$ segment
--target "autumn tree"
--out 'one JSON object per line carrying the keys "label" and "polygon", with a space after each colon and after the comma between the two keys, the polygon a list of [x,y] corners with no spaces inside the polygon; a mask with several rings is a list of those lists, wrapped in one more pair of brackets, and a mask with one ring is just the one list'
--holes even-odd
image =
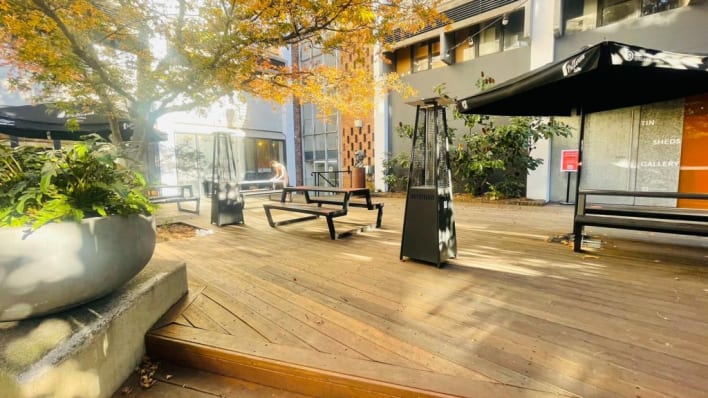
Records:
{"label": "autumn tree", "polygon": [[236,92],[249,93],[282,103],[293,96],[305,102],[357,112],[371,106],[374,83],[390,89],[398,84],[395,75],[382,76],[375,82],[371,73],[360,68],[338,69],[327,65],[291,66],[273,61],[272,52],[295,44],[313,46],[325,53],[340,51],[350,52],[354,60],[363,61],[368,47],[375,43],[384,43],[387,36],[416,30],[438,18],[432,10],[436,0],[170,0],[0,0],[0,58],[14,67],[10,82],[15,89],[35,89],[37,100],[69,104],[81,111],[90,111],[107,115],[114,125],[112,141],[120,141],[116,121],[127,117],[135,126],[134,141],[144,141],[158,117],[164,114],[207,106],[222,96]]}

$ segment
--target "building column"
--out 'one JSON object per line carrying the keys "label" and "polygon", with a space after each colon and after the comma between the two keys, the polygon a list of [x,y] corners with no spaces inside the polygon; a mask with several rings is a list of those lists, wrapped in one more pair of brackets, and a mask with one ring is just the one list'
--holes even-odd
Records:
{"label": "building column", "polygon": [[[374,191],[386,191],[387,189],[384,179],[384,159],[389,155],[391,144],[391,134],[390,95],[377,87],[376,92],[374,112],[374,138],[374,152],[375,156],[373,160],[374,164]],[[390,73],[393,69],[394,62],[389,65],[385,64],[382,60],[375,57],[373,68],[374,77],[377,82],[385,73]],[[374,50],[374,54],[379,54],[381,48],[377,45]],[[387,55],[393,58],[393,53]]]}
{"label": "building column", "polygon": [[[530,26],[530,69],[533,70],[554,61],[554,35],[553,31],[558,13],[554,11],[560,7],[560,2],[556,1],[552,2],[554,8],[553,12],[549,12],[548,7],[550,2],[546,0],[532,0],[530,18],[526,26]],[[543,159],[543,163],[534,170],[529,172],[527,179],[526,198],[550,201],[550,179],[551,145],[550,139],[537,142],[536,146],[531,152],[531,157]]]}

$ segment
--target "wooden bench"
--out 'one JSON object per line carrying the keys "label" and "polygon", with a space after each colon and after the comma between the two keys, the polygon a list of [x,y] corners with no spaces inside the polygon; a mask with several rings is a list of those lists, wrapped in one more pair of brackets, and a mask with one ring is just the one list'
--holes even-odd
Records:
{"label": "wooden bench", "polygon": [[[183,211],[199,215],[200,197],[194,196],[191,185],[177,185],[173,186],[167,185],[161,185],[159,186],[150,187],[149,190],[157,193],[161,193],[165,190],[176,190],[180,192],[178,194],[162,195],[148,197],[151,203],[161,205],[159,204],[177,203],[178,209],[179,211]],[[183,202],[195,202],[195,207],[192,209],[182,207]]]}
{"label": "wooden bench", "polygon": [[[269,225],[273,227],[304,221],[316,219],[322,216],[326,218],[331,240],[337,239],[337,236],[334,225],[333,218],[343,216],[347,214],[346,209],[340,208],[325,208],[318,204],[307,204],[283,202],[267,203],[263,205]],[[272,217],[271,210],[278,210],[308,214],[308,216],[291,219],[275,222]]]}
{"label": "wooden bench", "polygon": [[[150,198],[150,202],[154,204],[160,204],[177,203],[178,210],[196,214],[199,215],[199,211],[200,197],[170,196],[165,196],[161,197],[156,197]],[[182,207],[182,202],[191,202],[191,201],[195,202],[195,209],[190,209]]]}
{"label": "wooden bench", "polygon": [[269,199],[273,200],[272,194],[280,195],[282,192],[282,188],[285,184],[281,181],[265,180],[243,180],[238,182],[240,188],[240,192],[243,197],[267,195]]}
{"label": "wooden bench", "polygon": [[[383,212],[384,203],[378,202],[373,202],[368,204],[364,201],[349,200],[348,205],[350,207],[365,208],[369,210],[377,210],[376,229],[381,227]],[[309,197],[310,203],[315,203],[319,205],[327,204],[332,205],[342,205],[342,199],[330,199],[326,196],[320,196],[318,197]]]}
{"label": "wooden bench", "polygon": [[708,194],[694,193],[614,191],[604,190],[581,190],[578,194],[573,228],[574,240],[574,251],[582,253],[582,243],[584,227],[589,226],[657,232],[698,236],[708,236],[708,209],[693,209],[657,206],[633,205],[624,205],[589,203],[587,199],[588,195],[599,196],[626,197],[633,198],[642,197],[649,198],[692,199],[705,200],[708,205]]}

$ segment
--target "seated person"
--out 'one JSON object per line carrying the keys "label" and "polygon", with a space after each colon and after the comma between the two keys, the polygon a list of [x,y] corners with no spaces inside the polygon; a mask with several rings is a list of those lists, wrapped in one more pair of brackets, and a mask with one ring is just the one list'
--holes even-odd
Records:
{"label": "seated person", "polygon": [[270,180],[273,181],[273,189],[281,188],[287,186],[288,180],[287,171],[284,165],[273,159],[270,163],[272,168],[274,168],[275,172],[275,176]]}

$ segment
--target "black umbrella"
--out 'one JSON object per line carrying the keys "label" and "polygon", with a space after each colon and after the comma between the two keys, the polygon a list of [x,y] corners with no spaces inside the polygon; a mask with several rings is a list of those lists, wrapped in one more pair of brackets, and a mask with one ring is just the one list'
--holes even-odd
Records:
{"label": "black umbrella", "polygon": [[582,114],[673,99],[708,92],[708,55],[682,54],[655,50],[614,42],[603,42],[587,48],[563,60],[529,72],[481,93],[458,101],[457,106],[460,113],[520,116],[570,116],[575,112]]}
{"label": "black umbrella", "polygon": [[579,189],[582,161],[582,144],[584,137],[585,114],[595,112],[680,98],[708,92],[708,56],[660,51],[616,42],[603,42],[587,48],[563,60],[529,72],[481,93],[458,101],[456,106],[461,113],[516,116],[571,116],[574,112],[580,116],[578,169],[576,175],[576,196]]}
{"label": "black umbrella", "polygon": [[[0,108],[0,133],[20,137],[40,139],[73,140],[80,140],[82,136],[92,133],[96,133],[108,140],[111,132],[107,118],[93,114],[74,116],[67,115],[61,110],[41,104],[8,107]],[[127,140],[133,135],[132,124],[126,121],[120,121],[119,126],[123,139]],[[79,125],[78,129],[71,129],[66,125],[71,118],[76,119]]]}

